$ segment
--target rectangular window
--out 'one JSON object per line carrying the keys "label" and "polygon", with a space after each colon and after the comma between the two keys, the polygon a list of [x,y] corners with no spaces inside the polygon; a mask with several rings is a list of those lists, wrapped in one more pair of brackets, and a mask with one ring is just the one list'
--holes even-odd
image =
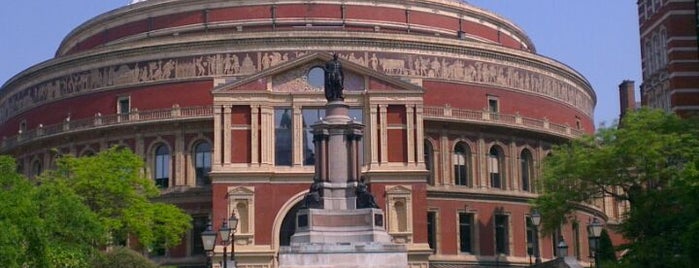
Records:
{"label": "rectangular window", "polygon": [[488,110],[491,114],[490,115],[492,120],[498,120],[499,118],[499,101],[497,97],[493,96],[488,96]]}
{"label": "rectangular window", "polygon": [[495,215],[495,238],[496,254],[500,254],[509,255],[509,243],[508,238],[509,234],[508,229],[509,229],[508,222],[508,215]]}
{"label": "rectangular window", "polygon": [[312,125],[320,120],[325,117],[325,109],[321,108],[304,108],[302,111],[302,126],[304,131],[303,134],[303,141],[302,148],[304,157],[303,162],[304,165],[315,165],[315,145],[313,141],[313,132]]}
{"label": "rectangular window", "polygon": [[275,119],[275,165],[280,166],[292,166],[292,123],[293,113],[290,107],[282,108],[275,109],[274,115]]}
{"label": "rectangular window", "polygon": [[117,114],[119,115],[118,120],[120,121],[124,121],[129,119],[128,117],[130,110],[130,99],[127,95],[123,97],[119,97],[117,101]]}
{"label": "rectangular window", "polygon": [[193,216],[192,219],[192,229],[190,238],[191,244],[191,250],[190,255],[193,256],[200,255],[204,255],[205,253],[202,242],[201,234],[206,228],[208,220],[208,216]]}
{"label": "rectangular window", "polygon": [[580,236],[580,227],[578,222],[573,222],[572,226],[573,228],[573,251],[575,255],[575,257],[579,260],[581,257]]}
{"label": "rectangular window", "polygon": [[428,211],[427,214],[427,229],[428,243],[429,247],[434,251],[432,252],[436,252],[437,248],[436,233],[437,224],[436,219],[436,212],[432,211]]}
{"label": "rectangular window", "polygon": [[[303,164],[307,166],[311,166],[315,164],[315,145],[313,141],[313,132],[312,125],[319,121],[326,116],[326,112],[325,108],[302,108],[302,115],[303,141],[302,147],[303,153]],[[361,108],[350,108],[348,112],[350,119],[360,122],[363,122],[363,112]],[[363,146],[364,144],[363,139],[359,149],[359,157],[360,163],[363,163]]]}
{"label": "rectangular window", "polygon": [[473,241],[474,215],[471,213],[459,213],[459,243],[460,247],[459,248],[460,252],[465,253],[473,253],[473,247],[472,249]]}

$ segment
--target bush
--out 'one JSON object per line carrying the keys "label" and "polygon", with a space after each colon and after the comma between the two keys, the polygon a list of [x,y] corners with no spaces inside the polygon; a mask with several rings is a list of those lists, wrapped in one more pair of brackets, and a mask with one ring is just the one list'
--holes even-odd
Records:
{"label": "bush", "polygon": [[104,252],[99,254],[97,258],[93,262],[92,267],[99,268],[111,268],[115,267],[134,268],[156,268],[159,266],[144,256],[133,250],[127,248],[121,247],[117,247],[108,252]]}

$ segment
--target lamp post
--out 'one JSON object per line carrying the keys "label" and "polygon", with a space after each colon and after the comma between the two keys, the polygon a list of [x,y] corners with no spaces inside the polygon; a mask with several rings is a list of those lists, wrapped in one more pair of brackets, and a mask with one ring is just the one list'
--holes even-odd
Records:
{"label": "lamp post", "polygon": [[207,258],[207,267],[212,267],[212,264],[211,259],[213,255],[213,252],[215,244],[217,233],[212,230],[212,227],[211,220],[209,220],[206,230],[201,233],[201,237],[204,250],[206,252]]}
{"label": "lamp post", "polygon": [[541,215],[538,210],[534,210],[531,214],[531,221],[534,227],[534,246],[533,251],[535,259],[535,264],[540,264],[541,260],[539,250],[539,244],[538,229],[541,222]]}
{"label": "lamp post", "polygon": [[568,252],[568,246],[563,237],[562,238],[561,236],[560,241],[557,246],[558,252],[558,257],[560,258],[564,258],[567,256]]}
{"label": "lamp post", "polygon": [[227,268],[227,247],[231,237],[231,229],[228,225],[228,223],[226,219],[224,219],[221,227],[219,230],[219,234],[221,237],[221,241],[223,244],[223,268]]}
{"label": "lamp post", "polygon": [[598,254],[599,246],[599,242],[602,230],[603,230],[603,224],[595,217],[587,226],[589,244],[590,246],[590,253],[594,255],[595,266],[598,268],[600,267]]}
{"label": "lamp post", "polygon": [[[230,229],[230,234],[232,238],[231,261],[233,263],[233,267],[237,267],[237,265],[235,259],[235,240],[234,238],[238,223],[238,219],[233,211],[229,219]],[[225,254],[225,250],[224,248],[224,252]]]}

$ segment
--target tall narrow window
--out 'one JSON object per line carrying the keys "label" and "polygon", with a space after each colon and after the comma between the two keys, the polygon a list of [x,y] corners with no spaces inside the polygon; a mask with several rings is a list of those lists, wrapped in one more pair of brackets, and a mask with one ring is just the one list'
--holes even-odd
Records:
{"label": "tall narrow window", "polygon": [[424,144],[424,160],[426,168],[428,172],[427,179],[427,183],[430,185],[435,185],[434,174],[434,163],[433,148],[431,142],[425,139]]}
{"label": "tall narrow window", "polygon": [[199,142],[195,147],[194,153],[196,180],[196,185],[199,186],[208,185],[211,183],[210,179],[209,174],[211,170],[211,154],[212,156],[211,144],[207,142]]}
{"label": "tall narrow window", "polygon": [[508,215],[495,215],[495,238],[496,254],[500,254],[509,255],[509,243],[508,239],[509,234],[508,229],[509,229],[508,222]]}
{"label": "tall narrow window", "polygon": [[117,101],[117,114],[119,114],[119,120],[129,120],[128,115],[130,111],[130,98],[127,96],[123,97],[119,97]]}
{"label": "tall narrow window", "polygon": [[191,250],[190,254],[194,256],[197,255],[203,255],[205,252],[203,246],[201,237],[201,233],[205,230],[208,222],[208,216],[192,216],[192,229],[190,238],[191,244]]}
{"label": "tall narrow window", "polygon": [[472,249],[473,241],[473,237],[474,219],[473,214],[469,213],[458,213],[459,219],[459,251],[465,253],[473,253],[473,247]]}
{"label": "tall narrow window", "polygon": [[275,109],[275,165],[280,166],[290,166],[292,162],[292,112],[290,108],[283,108],[279,109]]}
{"label": "tall narrow window", "polygon": [[325,109],[311,108],[304,108],[302,111],[302,124],[304,132],[303,142],[302,147],[304,157],[303,162],[304,165],[315,165],[315,145],[313,141],[313,132],[312,125],[318,121],[325,117]]}
{"label": "tall narrow window", "polygon": [[436,252],[437,248],[437,244],[436,233],[437,223],[436,218],[437,216],[435,211],[428,211],[427,214],[427,228],[428,244],[430,248],[431,248],[433,252]]}
{"label": "tall narrow window", "polygon": [[533,176],[533,159],[532,155],[530,151],[526,149],[523,149],[520,155],[520,164],[521,186],[523,191],[532,191],[531,183],[531,179]]}
{"label": "tall narrow window", "polygon": [[533,256],[535,251],[534,247],[539,244],[538,243],[538,238],[536,234],[536,230],[531,219],[531,217],[527,216],[526,219],[526,237],[527,249],[527,253],[529,256]]}
{"label": "tall narrow window", "polygon": [[156,148],[155,153],[155,157],[154,176],[156,186],[160,188],[167,188],[169,185],[169,179],[170,157],[170,152],[166,145],[162,144]]}
{"label": "tall narrow window", "polygon": [[576,258],[579,259],[581,258],[580,234],[580,229],[579,222],[575,221],[572,223],[573,231],[573,254],[574,252]]}
{"label": "tall narrow window", "polygon": [[499,106],[499,101],[497,97],[493,96],[488,96],[488,109],[490,113],[491,119],[496,120],[500,119],[499,118],[499,111],[500,113]]}
{"label": "tall narrow window", "polygon": [[502,163],[503,165],[503,156],[498,146],[492,146],[489,152],[488,161],[488,168],[490,180],[490,184],[491,188],[503,188],[503,178],[502,174],[503,170]]}
{"label": "tall narrow window", "polygon": [[453,160],[454,170],[454,175],[455,185],[470,186],[470,149],[467,144],[459,142],[456,146],[454,150]]}

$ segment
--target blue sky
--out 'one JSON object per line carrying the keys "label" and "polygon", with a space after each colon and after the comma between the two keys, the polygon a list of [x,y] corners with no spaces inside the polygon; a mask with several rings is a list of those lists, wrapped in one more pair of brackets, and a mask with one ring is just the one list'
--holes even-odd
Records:
{"label": "blue sky", "polygon": [[[604,121],[610,123],[617,118],[619,113],[618,84],[624,79],[635,80],[637,87],[640,83],[641,75],[638,24],[635,0],[468,0],[467,2],[496,13],[512,21],[526,31],[535,44],[539,54],[555,59],[574,68],[588,79],[597,93],[598,101],[595,110],[595,121],[597,126]],[[63,37],[83,22],[102,13],[128,4],[131,0],[69,0],[59,1],[37,0],[13,1],[0,10],[0,84],[3,84],[14,75],[31,66],[52,58]]]}

